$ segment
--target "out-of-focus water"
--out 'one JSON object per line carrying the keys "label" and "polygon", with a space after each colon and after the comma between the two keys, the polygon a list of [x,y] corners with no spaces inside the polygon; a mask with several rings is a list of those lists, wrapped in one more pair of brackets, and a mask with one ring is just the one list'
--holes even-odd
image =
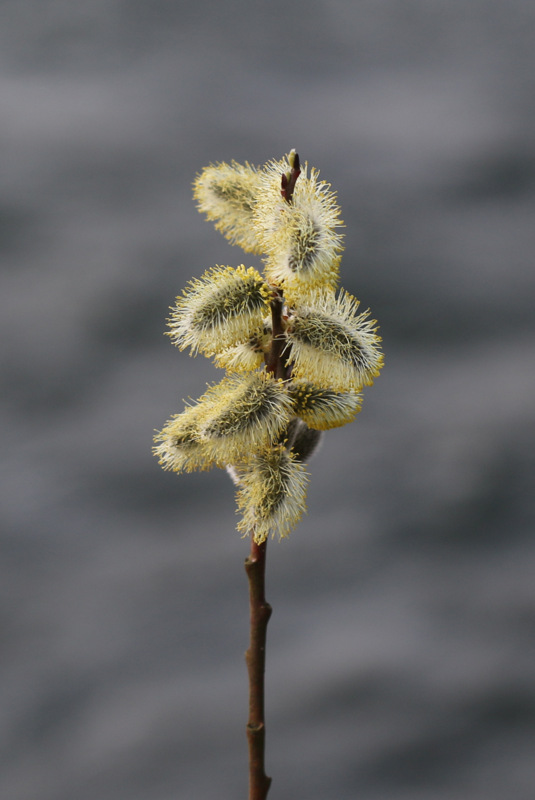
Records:
{"label": "out-of-focus water", "polygon": [[309,514],[287,541],[268,547],[268,598],[275,608],[268,632],[267,762],[273,800],[532,800],[535,790],[534,294],[535,206],[535,8],[524,0],[460,2],[318,0],[314,3],[186,2],[97,0],[90,3],[6,1],[0,7],[0,203],[2,394],[0,748],[0,796],[9,800],[230,800],[246,796],[246,704],[247,588],[243,565],[248,545],[236,534],[232,486],[223,472],[177,476],[164,473],[151,454],[152,431],[219,375],[208,361],[179,353],[163,336],[168,307],[190,277],[217,263],[254,263],[223,240],[196,212],[189,188],[196,172],[213,160],[264,162],[295,147],[337,190],[347,228],[341,281],[380,322],[387,362],[355,425],[330,433],[312,463]]}

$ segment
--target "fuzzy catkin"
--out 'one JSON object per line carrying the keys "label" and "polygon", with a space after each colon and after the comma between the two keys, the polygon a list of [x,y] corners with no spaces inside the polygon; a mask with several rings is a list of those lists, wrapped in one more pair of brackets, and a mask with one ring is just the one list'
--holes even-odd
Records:
{"label": "fuzzy catkin", "polygon": [[200,430],[200,438],[216,460],[231,463],[250,454],[274,441],[287,425],[293,412],[293,403],[282,382],[275,379],[265,372],[255,372],[242,375],[230,376],[207,391],[205,398],[211,405],[211,413],[206,418]]}
{"label": "fuzzy catkin", "polygon": [[377,325],[375,320],[369,320],[369,312],[357,313],[359,302],[347,292],[341,292],[337,298],[331,293],[317,293],[311,302],[295,309],[288,325],[287,336],[289,346],[287,358],[293,363],[293,374],[297,377],[307,379],[315,383],[341,391],[348,389],[360,390],[363,386],[371,385],[382,367],[383,357],[378,346],[380,340],[376,333]]}
{"label": "fuzzy catkin", "polygon": [[342,392],[329,388],[319,387],[308,381],[296,380],[289,385],[288,390],[294,402],[295,413],[311,428],[322,431],[342,426],[353,421],[361,407],[362,395],[354,390]]}
{"label": "fuzzy catkin", "polygon": [[319,180],[319,173],[305,164],[298,180],[290,203],[284,201],[276,189],[280,182],[280,172],[289,165],[283,162],[271,162],[262,174],[263,191],[254,209],[254,219],[260,241],[266,256],[266,275],[270,281],[281,284],[289,301],[308,295],[319,288],[335,287],[338,279],[342,248],[342,236],[337,229],[343,226],[335,196],[326,182]]}
{"label": "fuzzy catkin", "polygon": [[207,218],[215,222],[215,226],[231,243],[241,246],[245,252],[260,253],[261,248],[253,222],[253,211],[261,189],[261,176],[256,168],[248,164],[242,165],[233,161],[230,165],[222,163],[210,166],[202,171],[196,178],[193,185],[195,198],[200,211],[206,214]]}
{"label": "fuzzy catkin", "polygon": [[306,491],[308,480],[304,467],[281,445],[256,453],[251,460],[240,472],[240,488],[237,494],[238,509],[243,516],[237,527],[244,535],[252,531],[255,542],[262,543],[270,535],[276,533],[283,539],[297,523],[306,509]]}
{"label": "fuzzy catkin", "polygon": [[262,277],[254,268],[241,265],[235,269],[228,267],[215,267],[206,271],[200,279],[193,280],[177,299],[169,321],[169,335],[175,345],[182,349],[190,347],[193,352],[200,351],[208,355],[219,352],[226,347],[233,346],[239,342],[250,338],[251,328],[260,327],[269,309],[269,289]]}

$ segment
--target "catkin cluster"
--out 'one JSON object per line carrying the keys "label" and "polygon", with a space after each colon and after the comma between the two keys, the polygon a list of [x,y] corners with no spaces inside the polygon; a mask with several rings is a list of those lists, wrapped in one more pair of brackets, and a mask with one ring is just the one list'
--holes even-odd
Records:
{"label": "catkin cluster", "polygon": [[234,163],[210,165],[194,181],[194,194],[199,208],[232,243],[264,258],[263,273],[252,267],[214,266],[188,284],[171,311],[168,335],[177,347],[207,356],[228,373],[220,383],[209,387],[201,398],[170,419],[155,437],[154,451],[165,470],[184,471],[226,468],[237,486],[238,530],[261,544],[271,533],[286,537],[306,509],[307,474],[304,467],[323,431],[352,422],[361,407],[361,388],[372,384],[383,364],[375,320],[370,320],[368,311],[358,313],[359,301],[343,290],[337,292],[342,245],[340,210],[329,184],[319,179],[318,171],[301,165],[296,151],[261,168]]}

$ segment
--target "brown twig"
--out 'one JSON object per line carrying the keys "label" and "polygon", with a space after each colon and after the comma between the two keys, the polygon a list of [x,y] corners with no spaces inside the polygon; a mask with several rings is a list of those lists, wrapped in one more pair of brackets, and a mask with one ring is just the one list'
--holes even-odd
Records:
{"label": "brown twig", "polygon": [[287,202],[291,203],[296,182],[301,172],[299,155],[294,151],[292,151],[289,156],[290,164],[291,168],[289,172],[281,174],[281,195]]}
{"label": "brown twig", "polygon": [[265,655],[267,626],[272,610],[265,598],[265,573],[267,540],[258,545],[252,538],[250,555],[244,563],[249,583],[250,613],[250,644],[246,654],[246,660],[249,678],[249,716],[247,726],[247,734],[249,749],[249,800],[265,800],[271,783],[271,778],[266,776],[264,762],[265,739],[264,695]]}
{"label": "brown twig", "polygon": [[271,347],[269,352],[266,356],[266,370],[275,376],[273,377],[287,380],[289,371],[286,366],[283,354],[287,344],[283,316],[284,300],[282,291],[274,286],[272,298],[270,303],[272,315],[272,334]]}

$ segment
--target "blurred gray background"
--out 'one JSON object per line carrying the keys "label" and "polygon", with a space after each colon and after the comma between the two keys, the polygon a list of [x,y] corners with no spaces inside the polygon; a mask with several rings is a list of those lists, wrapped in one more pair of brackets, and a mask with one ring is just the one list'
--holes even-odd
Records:
{"label": "blurred gray background", "polygon": [[259,164],[295,148],[336,188],[347,228],[341,281],[380,322],[387,362],[354,425],[330,433],[312,463],[308,515],[287,541],[269,543],[267,595],[275,610],[269,627],[267,689],[267,771],[273,778],[271,800],[531,800],[535,795],[535,542],[533,537],[535,421],[535,268],[535,6],[527,0],[285,0],[90,0],[3,0],[0,4],[0,205],[2,378],[0,796],[8,800],[235,800],[247,794],[246,709],[247,584],[242,564],[249,546],[235,531],[233,487],[224,472],[178,476],[161,471],[151,452],[153,430],[221,375],[207,360],[178,352],[163,335],[168,308],[189,278],[216,264],[260,263],[229,245],[196,211],[190,188],[196,172],[212,161],[233,159]]}

